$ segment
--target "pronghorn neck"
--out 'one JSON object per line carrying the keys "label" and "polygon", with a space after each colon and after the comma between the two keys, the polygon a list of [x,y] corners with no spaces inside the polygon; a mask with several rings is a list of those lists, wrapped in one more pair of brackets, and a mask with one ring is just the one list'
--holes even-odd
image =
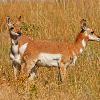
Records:
{"label": "pronghorn neck", "polygon": [[21,64],[21,57],[19,47],[18,41],[16,40],[11,39],[11,47],[10,51],[11,49],[10,54],[10,59],[14,62],[18,64]]}
{"label": "pronghorn neck", "polygon": [[19,42],[18,44],[20,37],[21,36],[19,36],[15,33],[12,31],[10,32],[11,44],[11,53],[15,56],[19,54],[20,53],[19,50]]}
{"label": "pronghorn neck", "polygon": [[16,40],[11,39],[11,53],[15,56],[19,54],[19,48],[18,41]]}
{"label": "pronghorn neck", "polygon": [[11,46],[16,45],[17,47],[18,43],[18,40],[16,39],[17,40],[11,39]]}
{"label": "pronghorn neck", "polygon": [[79,33],[76,39],[74,44],[75,48],[76,55],[77,54],[81,54],[85,48],[87,44],[88,40],[88,39],[85,35],[84,37],[84,33]]}

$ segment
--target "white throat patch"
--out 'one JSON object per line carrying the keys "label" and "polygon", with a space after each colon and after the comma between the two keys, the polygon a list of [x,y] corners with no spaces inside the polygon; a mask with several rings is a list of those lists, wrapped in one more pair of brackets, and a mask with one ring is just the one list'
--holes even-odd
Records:
{"label": "white throat patch", "polygon": [[83,47],[85,48],[86,47],[86,43],[84,39],[83,38],[82,43]]}

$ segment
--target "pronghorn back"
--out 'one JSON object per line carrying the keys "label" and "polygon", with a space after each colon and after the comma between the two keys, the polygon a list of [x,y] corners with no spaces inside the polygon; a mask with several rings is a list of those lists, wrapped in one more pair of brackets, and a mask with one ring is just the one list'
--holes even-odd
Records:
{"label": "pronghorn back", "polygon": [[70,48],[74,48],[74,43],[72,46],[72,44],[68,46],[69,45],[65,42],[55,42],[44,40],[31,40],[30,37],[29,37],[25,35],[24,35],[20,38],[19,43],[19,45],[22,45],[27,42],[28,44],[28,46],[24,56],[26,55],[28,58],[28,54],[30,59],[30,55],[34,60],[35,56],[36,58],[38,54],[42,52],[51,53],[52,54],[56,54],[61,53],[59,54],[67,55],[67,59],[69,54],[69,56],[70,56],[72,49]]}
{"label": "pronghorn back", "polygon": [[[59,58],[59,64],[58,64],[61,68],[60,67],[61,72],[66,70],[66,67],[72,64],[75,65],[75,63],[79,55],[80,54],[82,53],[88,42],[89,41],[100,41],[100,37],[95,34],[93,30],[87,27],[86,20],[83,19],[81,22],[81,30],[77,36],[75,41],[72,43],[71,44],[66,42],[56,42],[44,40],[38,40],[34,39],[34,40],[30,37],[26,35],[19,35],[22,34],[21,27],[20,27],[21,22],[20,22],[21,17],[19,17],[18,22],[17,21],[14,26],[13,24],[10,28],[9,26],[10,34],[13,34],[13,36],[18,36],[16,37],[20,36],[19,40],[18,38],[19,47],[19,51],[21,46],[22,48],[22,45],[25,49],[25,53],[22,56],[22,57],[27,64],[28,68],[29,68],[29,70],[31,65],[31,72],[30,70],[31,78],[32,76],[33,78],[35,74],[32,71],[35,71],[32,69],[34,69],[38,62],[39,61],[47,65],[53,65],[51,64],[57,65],[57,60],[58,62],[57,58],[58,60]],[[52,61],[52,63],[48,63],[51,61]],[[25,45],[26,44],[28,45]]]}

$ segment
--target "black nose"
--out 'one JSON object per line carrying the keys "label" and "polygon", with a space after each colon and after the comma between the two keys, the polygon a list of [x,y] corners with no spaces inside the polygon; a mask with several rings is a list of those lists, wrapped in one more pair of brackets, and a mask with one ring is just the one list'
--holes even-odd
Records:
{"label": "black nose", "polygon": [[20,37],[22,34],[21,32],[17,32],[17,33]]}
{"label": "black nose", "polygon": [[94,32],[95,31],[90,32],[93,34]]}

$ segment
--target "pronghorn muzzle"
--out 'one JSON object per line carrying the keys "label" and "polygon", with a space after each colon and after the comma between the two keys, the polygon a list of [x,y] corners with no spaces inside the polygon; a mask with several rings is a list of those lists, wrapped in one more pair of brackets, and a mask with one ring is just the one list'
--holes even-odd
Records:
{"label": "pronghorn muzzle", "polygon": [[10,34],[11,39],[14,39],[15,40],[19,38],[22,34],[21,32],[15,33],[17,32],[11,31]]}

